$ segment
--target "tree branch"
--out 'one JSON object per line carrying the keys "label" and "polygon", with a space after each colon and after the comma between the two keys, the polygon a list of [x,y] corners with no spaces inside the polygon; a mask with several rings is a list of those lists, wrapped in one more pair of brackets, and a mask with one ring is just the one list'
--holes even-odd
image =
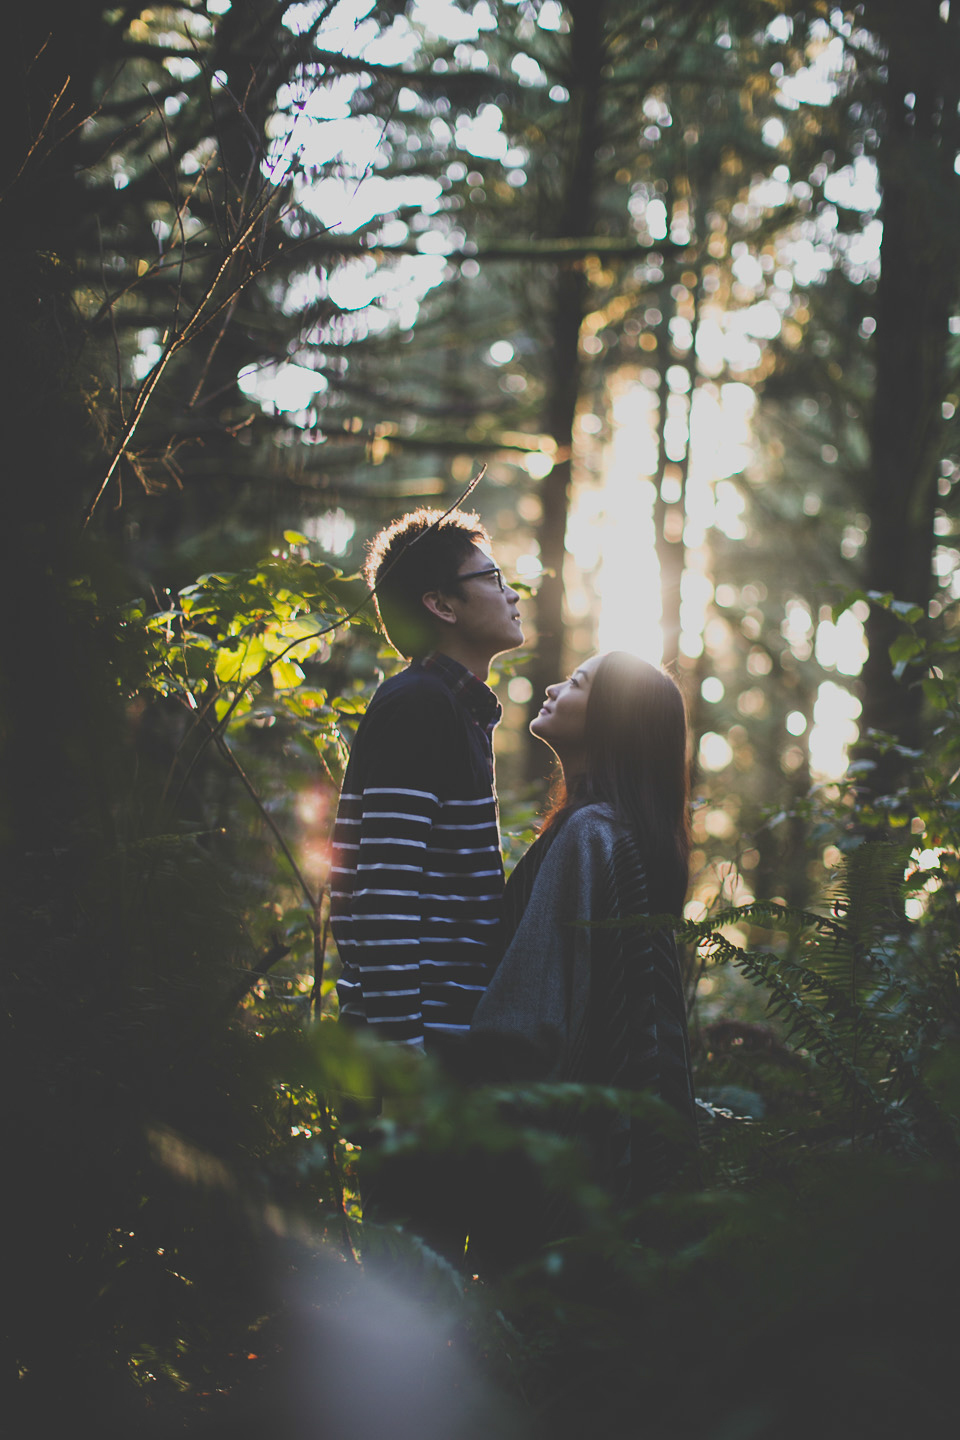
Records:
{"label": "tree branch", "polygon": [[[465,261],[520,261],[543,262],[581,259],[593,254],[607,258],[636,259],[652,254],[673,257],[685,254],[690,247],[665,241],[646,244],[620,237],[592,236],[588,237],[553,237],[542,239],[506,240],[486,245],[469,245],[441,253],[443,259],[457,263]],[[423,251],[416,241],[384,244],[328,235],[312,241],[297,242],[300,251],[313,249],[323,253],[350,255],[421,255],[438,253]]]}

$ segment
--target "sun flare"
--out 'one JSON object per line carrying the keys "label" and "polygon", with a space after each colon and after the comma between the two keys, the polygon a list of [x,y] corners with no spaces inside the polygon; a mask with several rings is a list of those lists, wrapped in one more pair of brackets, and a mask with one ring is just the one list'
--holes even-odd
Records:
{"label": "sun flare", "polygon": [[[567,581],[571,620],[593,621],[599,650],[624,649],[658,665],[663,657],[661,581],[655,530],[658,401],[655,387],[635,378],[615,384],[610,404],[610,436],[600,455],[600,483],[582,485],[574,497],[568,529],[568,550],[573,564]],[[738,481],[752,457],[755,396],[750,387],[737,382],[697,386],[689,412],[690,437],[682,526],[686,558],[681,590],[679,650],[689,660],[728,642],[725,627],[710,624],[714,604],[730,604],[712,578],[709,531],[720,531],[733,541],[746,538],[746,498]],[[822,781],[840,778],[846,770],[850,747],[857,739],[858,700],[842,683],[822,682],[811,717],[790,711],[784,741],[793,756],[797,738],[806,734],[812,775]],[[834,623],[827,608],[817,616],[799,601],[788,599],[781,633],[798,658],[807,658],[814,647],[820,665],[842,677],[857,677],[864,659],[863,614],[854,608]],[[666,438],[668,459],[661,485],[661,497],[670,505],[681,500],[680,465],[682,450]],[[723,737],[713,736],[709,755],[700,757],[707,770],[723,769],[728,762]],[[581,432],[590,437],[601,429],[597,416],[581,417]]]}

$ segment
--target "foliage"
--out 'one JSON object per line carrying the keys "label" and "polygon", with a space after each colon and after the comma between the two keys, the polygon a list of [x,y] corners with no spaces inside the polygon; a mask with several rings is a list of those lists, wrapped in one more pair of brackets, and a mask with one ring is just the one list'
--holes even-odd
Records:
{"label": "foliage", "polygon": [[[715,957],[731,963],[771,996],[771,1009],[802,1048],[828,1145],[845,1135],[849,1142],[949,1157],[956,1142],[956,1116],[942,1084],[952,1069],[958,1016],[958,928],[953,878],[960,848],[955,787],[958,727],[953,672],[957,647],[952,628],[931,627],[919,609],[879,593],[849,592],[839,606],[870,602],[897,617],[900,630],[889,650],[901,684],[923,688],[940,721],[926,752],[909,751],[890,736],[867,733],[864,756],[853,764],[845,784],[822,786],[798,806],[792,821],[801,827],[809,848],[832,854],[834,869],[816,914],[774,904],[728,908],[686,928],[687,937],[700,947],[704,967]],[[895,792],[877,797],[863,794],[858,782],[875,764],[869,753],[898,747],[905,781]],[[747,932],[760,937],[768,926],[777,932],[774,943],[762,949],[742,943]]]}
{"label": "foliage", "polygon": [[[208,574],[180,592],[176,607],[146,616],[142,602],[127,613],[131,622],[142,621],[155,650],[144,690],[163,697],[174,696],[196,713],[199,722],[215,715],[218,735],[244,723],[264,726],[285,718],[312,740],[318,758],[328,766],[331,756],[339,773],[344,747],[336,725],[338,715],[357,713],[357,700],[334,695],[327,704],[326,691],[304,686],[303,662],[321,664],[330,657],[332,639],[352,623],[375,632],[369,597],[364,585],[345,579],[332,566],[291,558],[283,551],[242,572]],[[293,531],[286,531],[287,544],[307,546],[306,538]]]}
{"label": "foliage", "polygon": [[[956,953],[924,957],[915,937],[896,935],[902,911],[904,866],[909,860],[909,843],[863,845],[853,852],[830,898],[835,918],[797,912],[769,903],[718,911],[708,922],[687,922],[680,933],[698,944],[709,962],[733,964],[769,993],[768,1013],[784,1022],[787,1037],[802,1048],[820,1072],[817,1085],[824,1108],[820,1142],[833,1147],[841,1137],[853,1145],[866,1139],[912,1154],[951,1152],[956,1143],[955,1117],[939,1114],[929,1083],[944,1058],[944,1048],[957,1022],[958,974]],[[779,928],[800,924],[807,930],[792,951],[745,949],[724,937],[723,928],[745,922]],[[925,883],[925,873],[911,872],[914,887]]]}

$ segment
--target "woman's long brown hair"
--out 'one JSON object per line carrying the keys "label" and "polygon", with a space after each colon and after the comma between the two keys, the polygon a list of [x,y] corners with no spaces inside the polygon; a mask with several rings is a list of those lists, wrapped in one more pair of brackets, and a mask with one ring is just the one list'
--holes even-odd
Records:
{"label": "woman's long brown hair", "polygon": [[541,833],[559,823],[574,810],[591,803],[606,802],[636,836],[651,882],[650,904],[654,912],[681,914],[689,879],[689,832],[687,730],[684,700],[677,684],[667,673],[624,651],[613,651],[604,656],[594,672],[586,710],[587,768],[572,784],[569,794],[562,781],[555,793]]}

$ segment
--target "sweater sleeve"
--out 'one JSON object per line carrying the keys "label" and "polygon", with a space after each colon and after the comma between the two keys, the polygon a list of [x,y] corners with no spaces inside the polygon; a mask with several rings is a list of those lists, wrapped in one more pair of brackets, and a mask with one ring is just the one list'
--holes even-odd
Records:
{"label": "sweater sleeve", "polygon": [[446,763],[458,745],[458,727],[452,707],[439,692],[425,686],[420,692],[391,697],[368,713],[356,741],[335,824],[331,881],[331,919],[344,970],[337,985],[343,1021],[372,1025],[383,1038],[422,1047],[424,1034],[421,959],[426,904],[425,863],[432,826],[436,825],[444,798]]}
{"label": "sweater sleeve", "polygon": [[477,1008],[471,1029],[472,1066],[490,1078],[563,1080],[575,1075],[586,1041],[591,970],[590,929],[576,922],[594,919],[609,862],[604,831],[579,812],[570,817],[548,851],[539,870],[521,920]]}

